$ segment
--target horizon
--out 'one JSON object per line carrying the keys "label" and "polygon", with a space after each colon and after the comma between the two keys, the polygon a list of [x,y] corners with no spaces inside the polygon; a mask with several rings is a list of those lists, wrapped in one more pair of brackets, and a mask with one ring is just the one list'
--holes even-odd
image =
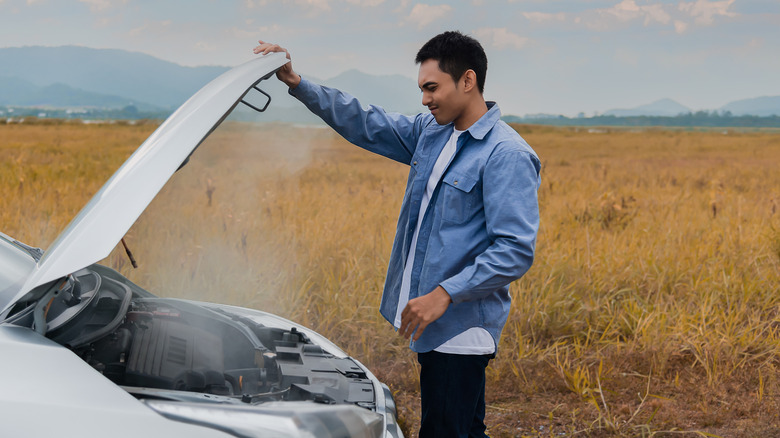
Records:
{"label": "horizon", "polygon": [[277,42],[290,50],[296,70],[320,78],[332,78],[352,69],[373,75],[400,75],[416,82],[417,68],[413,61],[417,49],[432,36],[447,29],[458,29],[479,39],[490,59],[485,97],[498,102],[505,114],[525,115],[538,113],[593,116],[614,109],[629,109],[669,98],[695,111],[717,109],[734,100],[779,95],[780,49],[780,4],[768,0],[676,1],[626,0],[555,1],[509,0],[504,2],[464,1],[434,4],[407,1],[353,0],[234,1],[229,3],[172,1],[161,4],[130,0],[0,0],[1,47],[72,45],[100,49],[117,49],[142,53],[185,66],[234,66],[252,58],[251,50],[259,38]]}

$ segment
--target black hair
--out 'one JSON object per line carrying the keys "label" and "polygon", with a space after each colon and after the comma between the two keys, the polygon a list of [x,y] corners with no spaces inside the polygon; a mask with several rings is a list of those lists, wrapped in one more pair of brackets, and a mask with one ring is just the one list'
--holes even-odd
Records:
{"label": "black hair", "polygon": [[478,89],[483,94],[487,65],[487,57],[481,44],[475,39],[456,31],[448,31],[435,36],[423,45],[416,55],[415,62],[419,64],[430,59],[438,60],[441,71],[449,74],[453,79],[457,83],[466,71],[470,69],[475,71]]}

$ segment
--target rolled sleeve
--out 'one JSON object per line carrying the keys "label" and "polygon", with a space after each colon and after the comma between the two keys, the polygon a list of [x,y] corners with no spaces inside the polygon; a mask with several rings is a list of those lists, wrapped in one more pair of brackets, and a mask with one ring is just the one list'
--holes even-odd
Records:
{"label": "rolled sleeve", "polygon": [[479,299],[494,293],[525,274],[533,263],[536,237],[539,226],[539,213],[537,192],[540,184],[540,163],[537,157],[530,153],[522,150],[509,150],[492,155],[486,164],[484,174],[483,195],[486,226],[491,245],[460,272],[440,283],[455,303]]}

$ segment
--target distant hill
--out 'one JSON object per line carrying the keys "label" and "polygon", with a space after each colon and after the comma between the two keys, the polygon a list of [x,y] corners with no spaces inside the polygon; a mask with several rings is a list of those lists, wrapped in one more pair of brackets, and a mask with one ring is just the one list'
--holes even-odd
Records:
{"label": "distant hill", "polygon": [[752,115],[763,116],[780,115],[780,96],[764,96],[748,99],[744,99],[728,103],[719,109],[721,112],[728,111],[735,115]]}
{"label": "distant hill", "polygon": [[[718,112],[723,113],[727,111],[736,116],[750,115],[757,116],[762,116],[780,115],[780,96],[763,96],[730,102],[723,106],[714,110]],[[676,116],[680,114],[686,114],[694,111],[687,107],[671,99],[662,99],[652,103],[628,109],[615,109],[604,112],[604,116],[630,117],[643,116]],[[525,118],[529,118],[528,114]]]}
{"label": "distant hill", "polygon": [[21,79],[38,87],[44,87],[59,83],[86,92],[124,98],[128,102],[146,102],[157,107],[173,109],[182,103],[196,91],[228,68],[216,66],[198,67],[185,67],[144,54],[113,49],[97,49],[75,46],[49,47],[30,46],[0,49],[0,77]]}
{"label": "distant hill", "polygon": [[[0,105],[68,107],[87,107],[120,108],[132,104],[141,111],[173,110],[208,82],[229,68],[220,66],[186,67],[144,54],[114,49],[97,49],[75,46],[49,47],[31,46],[0,49]],[[414,113],[424,109],[419,102],[420,97],[414,80],[398,75],[374,76],[353,69],[326,81],[304,74],[311,81],[341,89],[358,97],[363,105],[376,104],[390,111]],[[262,88],[272,96],[273,104],[258,120],[283,121],[298,123],[310,123],[316,120],[302,104],[288,94],[285,86],[275,79],[262,83]]]}
{"label": "distant hill", "polygon": [[614,109],[604,112],[604,115],[609,116],[627,117],[640,116],[677,116],[675,115],[691,112],[690,109],[671,99],[666,98],[647,104],[628,109]]}
{"label": "distant hill", "polygon": [[[114,49],[97,49],[75,46],[50,47],[31,46],[0,49],[0,105],[69,107],[122,108],[131,104],[140,111],[152,111],[159,115],[176,108],[205,84],[229,68],[220,66],[186,67],[144,54]],[[415,80],[401,75],[372,75],[355,70],[349,70],[327,80],[320,80],[303,72],[307,79],[348,92],[358,98],[363,106],[378,105],[389,111],[414,114],[425,110]],[[262,83],[262,88],[271,94],[273,101],[267,112],[252,119],[300,123],[311,123],[317,120],[305,107],[287,93],[286,87],[275,79]],[[671,99],[662,99],[649,104],[627,109],[615,109],[605,112],[603,116],[632,117],[663,117],[692,113],[691,109]],[[735,116],[746,115],[766,116],[780,113],[780,96],[765,96],[731,102],[718,109],[719,113],[729,111]],[[537,114],[524,117],[528,119],[559,118],[557,115]]]}
{"label": "distant hill", "polygon": [[142,111],[158,111],[161,109],[153,105],[123,97],[90,92],[73,88],[60,82],[41,87],[19,78],[0,78],[0,105],[21,106],[52,107],[56,108],[71,107],[121,108],[131,105]]}
{"label": "distant hill", "polygon": [[425,110],[421,102],[421,94],[415,81],[407,77],[399,75],[372,75],[351,69],[323,82],[323,85],[336,88],[349,93],[358,98],[364,107],[370,104],[380,106],[387,110],[409,114],[415,114]]}

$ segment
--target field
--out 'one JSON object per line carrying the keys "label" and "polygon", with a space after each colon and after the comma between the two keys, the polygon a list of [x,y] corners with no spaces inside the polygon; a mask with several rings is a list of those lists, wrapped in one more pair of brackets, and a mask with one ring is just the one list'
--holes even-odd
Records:
{"label": "field", "polygon": [[[527,275],[512,285],[513,307],[495,359],[488,368],[487,419],[491,436],[780,436],[780,170],[780,133],[766,132],[579,129],[515,126],[542,158],[541,219],[536,261]],[[413,437],[419,422],[417,363],[404,342],[379,315],[378,306],[407,168],[353,147],[327,129],[229,123],[213,133],[125,236],[140,266],[132,269],[121,245],[104,262],[158,295],[224,302],[276,312],[325,334],[370,368],[394,390],[405,431]],[[82,125],[74,122],[0,125],[0,230],[29,244],[46,247],[127,156],[157,127],[152,124]]]}

